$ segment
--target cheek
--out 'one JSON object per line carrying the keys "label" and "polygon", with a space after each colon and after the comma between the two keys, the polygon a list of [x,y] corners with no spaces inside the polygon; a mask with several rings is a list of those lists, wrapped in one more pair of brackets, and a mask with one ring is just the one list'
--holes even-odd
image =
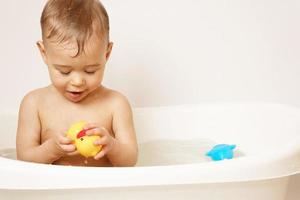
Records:
{"label": "cheek", "polygon": [[95,74],[95,76],[91,77],[88,79],[87,78],[87,82],[89,85],[98,86],[101,84],[103,77],[103,72]]}
{"label": "cheek", "polygon": [[59,87],[63,87],[66,83],[66,79],[61,77],[61,75],[54,71],[49,71],[50,77],[51,80],[54,86]]}
{"label": "cheek", "polygon": [[54,78],[53,84],[58,87],[64,87],[66,85],[66,81],[62,80],[63,79],[56,78],[55,80]]}

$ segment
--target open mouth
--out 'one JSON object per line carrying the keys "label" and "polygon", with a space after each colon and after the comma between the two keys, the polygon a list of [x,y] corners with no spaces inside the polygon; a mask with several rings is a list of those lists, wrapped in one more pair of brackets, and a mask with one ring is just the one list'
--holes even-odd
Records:
{"label": "open mouth", "polygon": [[85,92],[83,91],[78,91],[80,92],[76,91],[67,91],[72,98],[77,98],[81,97],[81,95]]}
{"label": "open mouth", "polygon": [[82,94],[84,92],[75,92],[69,91],[69,93],[76,95]]}

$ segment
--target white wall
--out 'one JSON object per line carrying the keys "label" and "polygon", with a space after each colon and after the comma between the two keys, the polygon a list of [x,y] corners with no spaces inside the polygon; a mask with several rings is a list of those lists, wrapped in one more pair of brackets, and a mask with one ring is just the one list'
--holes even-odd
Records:
{"label": "white wall", "polygon": [[258,100],[290,103],[300,105],[299,80],[300,70],[299,66],[300,40],[299,10],[300,5],[298,0],[287,1],[269,0],[243,1],[239,0],[229,1],[212,0],[164,1],[155,0],[145,1],[129,0],[115,3],[106,0],[112,21],[112,37],[116,42],[114,54],[109,67],[106,80],[115,88],[119,88],[130,96],[136,106],[193,103],[204,101]]}
{"label": "white wall", "polygon": [[[111,59],[107,66],[105,84],[124,93],[130,100],[134,106],[170,105],[178,104],[195,103],[206,101],[234,101],[245,100],[281,102],[300,106],[300,22],[300,0],[194,0],[131,0],[121,1],[103,0],[111,18],[111,38],[115,45]],[[1,26],[0,37],[0,62],[1,71],[0,86],[1,96],[0,103],[1,109],[17,110],[20,101],[26,92],[35,88],[46,86],[49,82],[47,70],[34,43],[40,38],[39,19],[45,0],[11,0],[1,1],[0,10],[0,22]]]}
{"label": "white wall", "polygon": [[[206,101],[225,101],[248,100],[271,101],[300,105],[300,66],[300,28],[299,19],[300,1],[296,0],[231,0],[226,1],[214,0],[190,0],[182,1],[153,0],[149,1],[133,0],[120,1],[102,0],[111,17],[111,38],[115,44],[111,59],[107,66],[105,84],[124,93],[128,96],[134,106],[144,106],[195,103]],[[41,59],[35,43],[40,37],[39,17],[45,1],[37,0],[13,0],[1,2],[0,11],[0,20],[1,28],[0,37],[2,48],[0,49],[1,71],[0,89],[2,93],[0,101],[1,106],[16,109],[23,95],[29,90],[49,84],[49,80],[46,68]]]}

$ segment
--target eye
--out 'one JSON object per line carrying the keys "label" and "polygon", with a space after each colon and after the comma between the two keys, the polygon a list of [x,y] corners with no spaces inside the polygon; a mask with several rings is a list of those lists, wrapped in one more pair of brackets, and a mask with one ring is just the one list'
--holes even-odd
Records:
{"label": "eye", "polygon": [[97,71],[85,71],[85,73],[89,74],[93,74]]}
{"label": "eye", "polygon": [[67,75],[70,74],[71,71],[61,71],[59,72],[63,75]]}

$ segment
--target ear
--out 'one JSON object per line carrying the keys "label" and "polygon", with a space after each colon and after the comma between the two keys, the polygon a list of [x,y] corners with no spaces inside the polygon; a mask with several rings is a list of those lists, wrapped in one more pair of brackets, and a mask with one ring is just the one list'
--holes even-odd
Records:
{"label": "ear", "polygon": [[43,41],[39,41],[35,44],[37,44],[38,48],[43,59],[45,63],[47,63],[47,59],[46,55],[45,48]]}
{"label": "ear", "polygon": [[111,42],[109,42],[107,47],[106,54],[106,61],[108,61],[109,57],[110,57],[113,45],[113,43]]}

